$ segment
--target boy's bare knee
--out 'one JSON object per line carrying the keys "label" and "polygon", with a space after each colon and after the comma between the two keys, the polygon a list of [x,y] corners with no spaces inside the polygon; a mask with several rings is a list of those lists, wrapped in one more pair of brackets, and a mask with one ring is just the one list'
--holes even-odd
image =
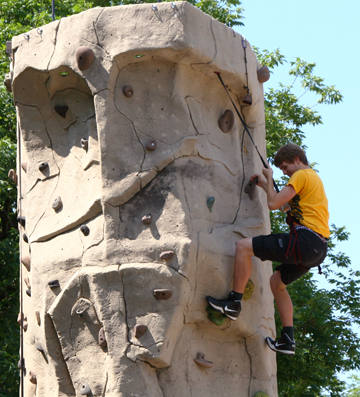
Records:
{"label": "boy's bare knee", "polygon": [[270,282],[271,290],[274,291],[280,291],[286,289],[286,285],[282,282],[281,278],[281,274],[280,271],[275,271],[270,278]]}
{"label": "boy's bare knee", "polygon": [[236,245],[236,249],[237,253],[239,253],[247,255],[253,255],[252,240],[252,238],[246,238],[239,240]]}

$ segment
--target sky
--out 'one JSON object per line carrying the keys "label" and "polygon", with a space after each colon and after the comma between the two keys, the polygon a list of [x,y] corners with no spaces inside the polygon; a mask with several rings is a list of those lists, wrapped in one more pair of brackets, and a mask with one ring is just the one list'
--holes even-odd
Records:
{"label": "sky", "polygon": [[[335,105],[319,105],[314,108],[322,115],[323,124],[315,127],[310,126],[303,129],[306,134],[307,155],[310,162],[319,163],[316,167],[324,184],[329,202],[330,224],[334,223],[338,227],[345,226],[350,233],[350,239],[346,242],[339,244],[339,250],[347,254],[350,258],[354,269],[360,270],[360,253],[357,249],[360,239],[359,223],[360,219],[357,209],[357,200],[360,195],[360,186],[356,160],[360,153],[360,135],[358,117],[360,113],[359,104],[360,54],[358,41],[360,37],[360,0],[305,0],[301,1],[287,0],[242,0],[245,27],[236,27],[235,30],[245,37],[250,44],[261,49],[274,50],[278,47],[289,63],[299,57],[308,62],[316,62],[314,74],[323,78],[326,85],[334,85],[344,97],[342,103]],[[276,68],[269,81],[264,84],[264,91],[271,87],[276,88],[279,81],[290,85],[291,79],[287,76],[289,65],[284,67]],[[321,288],[327,288],[324,276],[316,276]],[[313,104],[309,95],[304,101],[309,104]],[[340,378],[346,381],[346,374]]]}

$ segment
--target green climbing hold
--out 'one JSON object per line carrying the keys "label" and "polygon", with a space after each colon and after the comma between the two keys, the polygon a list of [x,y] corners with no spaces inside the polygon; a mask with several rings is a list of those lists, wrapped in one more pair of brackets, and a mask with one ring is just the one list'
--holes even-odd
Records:
{"label": "green climbing hold", "polygon": [[258,392],[253,396],[256,397],[268,397],[270,396],[266,393],[261,391],[259,392]]}
{"label": "green climbing hold", "polygon": [[210,212],[212,212],[212,208],[214,204],[215,200],[215,197],[212,196],[208,198],[207,201],[207,207],[208,207]]}
{"label": "green climbing hold", "polygon": [[207,317],[208,317],[209,320],[218,326],[222,325],[225,321],[227,319],[226,315],[223,314],[213,308],[212,306],[208,305],[207,309],[205,310],[209,313]]}
{"label": "green climbing hold", "polygon": [[246,285],[245,290],[243,296],[243,300],[245,301],[249,299],[252,295],[254,291],[254,283],[249,279]]}

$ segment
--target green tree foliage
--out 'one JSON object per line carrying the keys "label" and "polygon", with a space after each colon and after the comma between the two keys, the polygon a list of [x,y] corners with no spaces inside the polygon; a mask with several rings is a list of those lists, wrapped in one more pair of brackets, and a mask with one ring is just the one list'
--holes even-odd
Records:
{"label": "green tree foliage", "polygon": [[[360,341],[351,328],[351,324],[359,323],[359,272],[352,271],[349,258],[343,253],[336,252],[335,242],[348,239],[348,234],[344,228],[338,228],[333,225],[329,256],[324,268],[325,275],[333,287],[330,291],[319,290],[310,273],[289,288],[294,302],[294,316],[297,335],[298,348],[295,357],[278,356],[279,395],[286,397],[323,396],[327,391],[332,397],[344,395],[345,385],[336,378],[338,372],[360,367]],[[19,305],[18,297],[19,279],[18,241],[16,219],[16,186],[7,176],[8,169],[15,168],[16,146],[16,125],[15,112],[11,96],[2,84],[0,92],[0,263],[2,276],[0,283],[0,397],[14,397],[18,395],[19,379],[17,364],[19,357],[19,328],[15,320]],[[322,79],[314,75],[315,64],[305,62],[299,58],[290,63],[289,75],[294,79],[290,86],[280,84],[277,89],[269,88],[265,95],[268,158],[270,163],[276,150],[282,145],[290,141],[303,145],[305,134],[303,130],[304,126],[321,124],[321,116],[310,106],[304,105],[304,98],[316,96],[316,104],[335,104],[341,101],[341,94],[332,86],[327,86]],[[51,1],[23,0],[0,0],[0,80],[2,81],[9,68],[9,60],[5,53],[5,43],[14,36],[51,22]],[[241,0],[189,0],[192,4],[230,27],[243,25]],[[89,8],[148,2],[153,1],[129,0],[120,1],[104,0],[61,0],[56,0],[56,19],[84,11]],[[261,63],[268,65],[271,70],[287,62],[278,49],[271,52],[256,50]],[[283,215],[277,212],[272,214],[272,226],[274,232],[286,229]],[[346,397],[358,396],[358,389],[355,385]],[[281,324],[277,315],[277,328]],[[302,90],[299,95],[297,85]]]}

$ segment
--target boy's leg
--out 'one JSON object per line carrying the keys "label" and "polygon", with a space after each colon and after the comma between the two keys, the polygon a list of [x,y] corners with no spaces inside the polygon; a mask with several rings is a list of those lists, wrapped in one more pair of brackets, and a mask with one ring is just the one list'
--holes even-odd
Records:
{"label": "boy's leg", "polygon": [[286,289],[286,285],[282,282],[281,277],[281,271],[275,271],[270,279],[270,283],[271,289],[275,299],[277,307],[283,327],[293,327],[293,307],[291,299],[289,294]]}

